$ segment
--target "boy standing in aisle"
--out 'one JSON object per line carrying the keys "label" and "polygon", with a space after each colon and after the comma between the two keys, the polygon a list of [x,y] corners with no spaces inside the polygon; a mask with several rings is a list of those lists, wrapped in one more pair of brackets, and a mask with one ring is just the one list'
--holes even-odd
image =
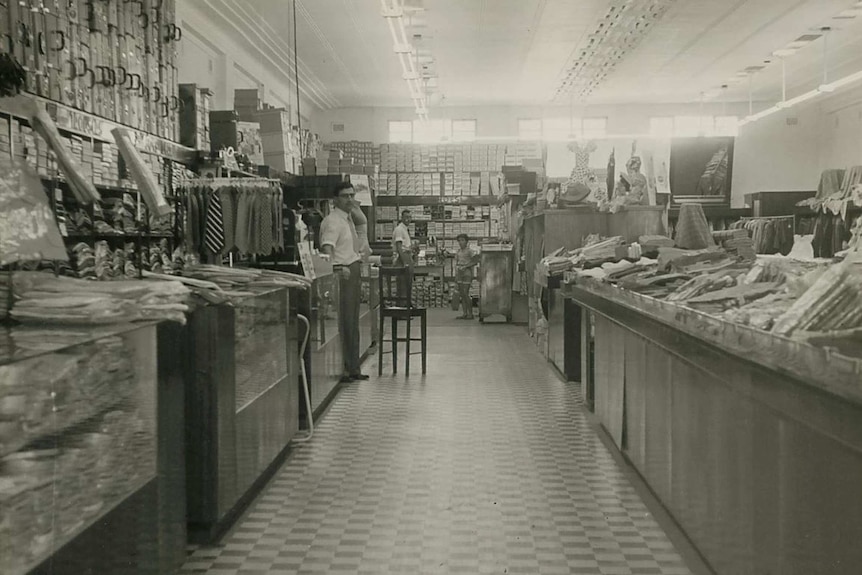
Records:
{"label": "boy standing in aisle", "polygon": [[459,249],[455,255],[456,278],[463,314],[455,319],[464,319],[471,320],[474,318],[472,300],[470,294],[470,290],[473,280],[473,268],[478,265],[478,254],[468,246],[469,237],[465,234],[459,234],[456,238],[459,244]]}
{"label": "boy standing in aisle", "polygon": [[360,255],[361,245],[351,213],[354,208],[355,191],[349,182],[339,182],[334,189],[334,208],[321,224],[320,233],[321,250],[331,258],[336,273],[340,275],[339,306],[339,329],[342,343],[343,359],[343,375],[340,382],[345,383],[358,380],[366,380],[370,377],[360,372],[360,341],[359,322],[361,290]]}

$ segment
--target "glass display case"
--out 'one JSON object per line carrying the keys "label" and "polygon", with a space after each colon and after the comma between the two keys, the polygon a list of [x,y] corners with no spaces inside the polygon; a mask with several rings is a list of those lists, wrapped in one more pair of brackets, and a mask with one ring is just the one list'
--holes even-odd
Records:
{"label": "glass display case", "polygon": [[0,564],[4,573],[15,575],[29,572],[157,477],[156,403],[157,399],[156,323],[132,326],[95,328],[6,328],[0,331]]}
{"label": "glass display case", "polygon": [[316,279],[311,288],[312,308],[316,320],[314,325],[315,335],[312,340],[316,349],[323,349],[339,335],[339,282],[337,276],[331,274]]}
{"label": "glass display case", "polygon": [[235,309],[235,355],[236,381],[235,408],[238,413],[271,388],[284,380],[288,374],[287,340],[288,308],[285,289],[276,289],[256,294],[251,297],[239,297],[231,299]]}
{"label": "glass display case", "polygon": [[191,350],[185,383],[187,516],[190,542],[210,544],[220,537],[280,464],[286,452],[286,447],[299,428],[298,347],[295,320],[290,319],[290,290],[282,288],[255,289],[231,296],[230,304],[200,306],[189,317],[188,334]]}

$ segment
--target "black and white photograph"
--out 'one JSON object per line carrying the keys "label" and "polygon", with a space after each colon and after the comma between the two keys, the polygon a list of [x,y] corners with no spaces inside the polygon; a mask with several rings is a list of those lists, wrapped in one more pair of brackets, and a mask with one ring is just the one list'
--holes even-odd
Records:
{"label": "black and white photograph", "polygon": [[862,0],[0,0],[0,575],[859,575],[862,561]]}

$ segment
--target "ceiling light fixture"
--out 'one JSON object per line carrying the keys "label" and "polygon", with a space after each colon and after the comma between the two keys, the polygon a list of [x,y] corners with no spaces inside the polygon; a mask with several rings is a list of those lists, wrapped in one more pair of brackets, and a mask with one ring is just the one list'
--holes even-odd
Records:
{"label": "ceiling light fixture", "polygon": [[382,16],[386,19],[393,43],[393,49],[397,56],[402,69],[402,77],[406,83],[418,117],[422,120],[428,120],[427,99],[424,94],[414,60],[410,56],[414,53],[414,49],[408,39],[404,22],[404,8],[401,0],[381,0]]}
{"label": "ceiling light fixture", "polygon": [[862,71],[860,71],[816,88],[793,98],[779,103],[772,107],[755,114],[752,114],[740,121],[740,125],[743,125],[754,122],[781,110],[790,108],[813,99],[823,94],[830,93],[838,89],[858,82],[862,82]]}
{"label": "ceiling light fixture", "polygon": [[580,98],[587,98],[603,83],[625,56],[636,48],[648,34],[650,30],[663,16],[676,0],[654,0],[650,2],[634,2],[630,0],[611,0],[610,5],[604,15],[586,37],[584,43],[575,50],[562,74],[562,77],[553,97],[559,101],[565,96],[573,94]]}

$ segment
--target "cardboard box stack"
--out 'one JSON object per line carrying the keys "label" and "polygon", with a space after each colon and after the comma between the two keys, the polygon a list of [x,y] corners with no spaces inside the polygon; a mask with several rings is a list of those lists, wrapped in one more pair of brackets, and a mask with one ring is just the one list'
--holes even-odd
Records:
{"label": "cardboard box stack", "polygon": [[412,292],[414,305],[429,308],[434,308],[447,307],[449,303],[449,285],[440,278],[429,276],[416,276],[413,281]]}
{"label": "cardboard box stack", "polygon": [[185,146],[200,150],[210,150],[210,138],[209,115],[213,93],[207,88],[202,88],[195,84],[179,84],[179,97],[181,102],[179,123],[180,143]]}
{"label": "cardboard box stack", "polygon": [[211,152],[216,153],[225,148],[233,148],[236,153],[247,157],[252,164],[264,164],[264,158],[259,123],[241,121],[238,114],[232,110],[210,112]]}
{"label": "cardboard box stack", "polygon": [[237,113],[241,121],[251,122],[256,121],[256,115],[262,106],[262,102],[259,96],[257,89],[235,89],[234,94],[234,109]]}
{"label": "cardboard box stack", "polygon": [[352,158],[354,163],[365,166],[380,165],[380,148],[376,146],[371,141],[361,141],[351,140],[353,141],[336,142],[332,142],[326,145],[332,149],[341,150],[347,158]]}
{"label": "cardboard box stack", "polygon": [[260,134],[264,159],[263,163],[284,172],[295,173],[299,171],[300,160],[299,143],[296,132],[291,129],[290,114],[289,110],[282,108],[266,108],[256,112],[255,116],[260,128]]}
{"label": "cardboard box stack", "polygon": [[315,164],[317,175],[332,175],[341,174],[340,170],[344,157],[342,151],[334,149],[321,149],[318,153],[315,159]]}

